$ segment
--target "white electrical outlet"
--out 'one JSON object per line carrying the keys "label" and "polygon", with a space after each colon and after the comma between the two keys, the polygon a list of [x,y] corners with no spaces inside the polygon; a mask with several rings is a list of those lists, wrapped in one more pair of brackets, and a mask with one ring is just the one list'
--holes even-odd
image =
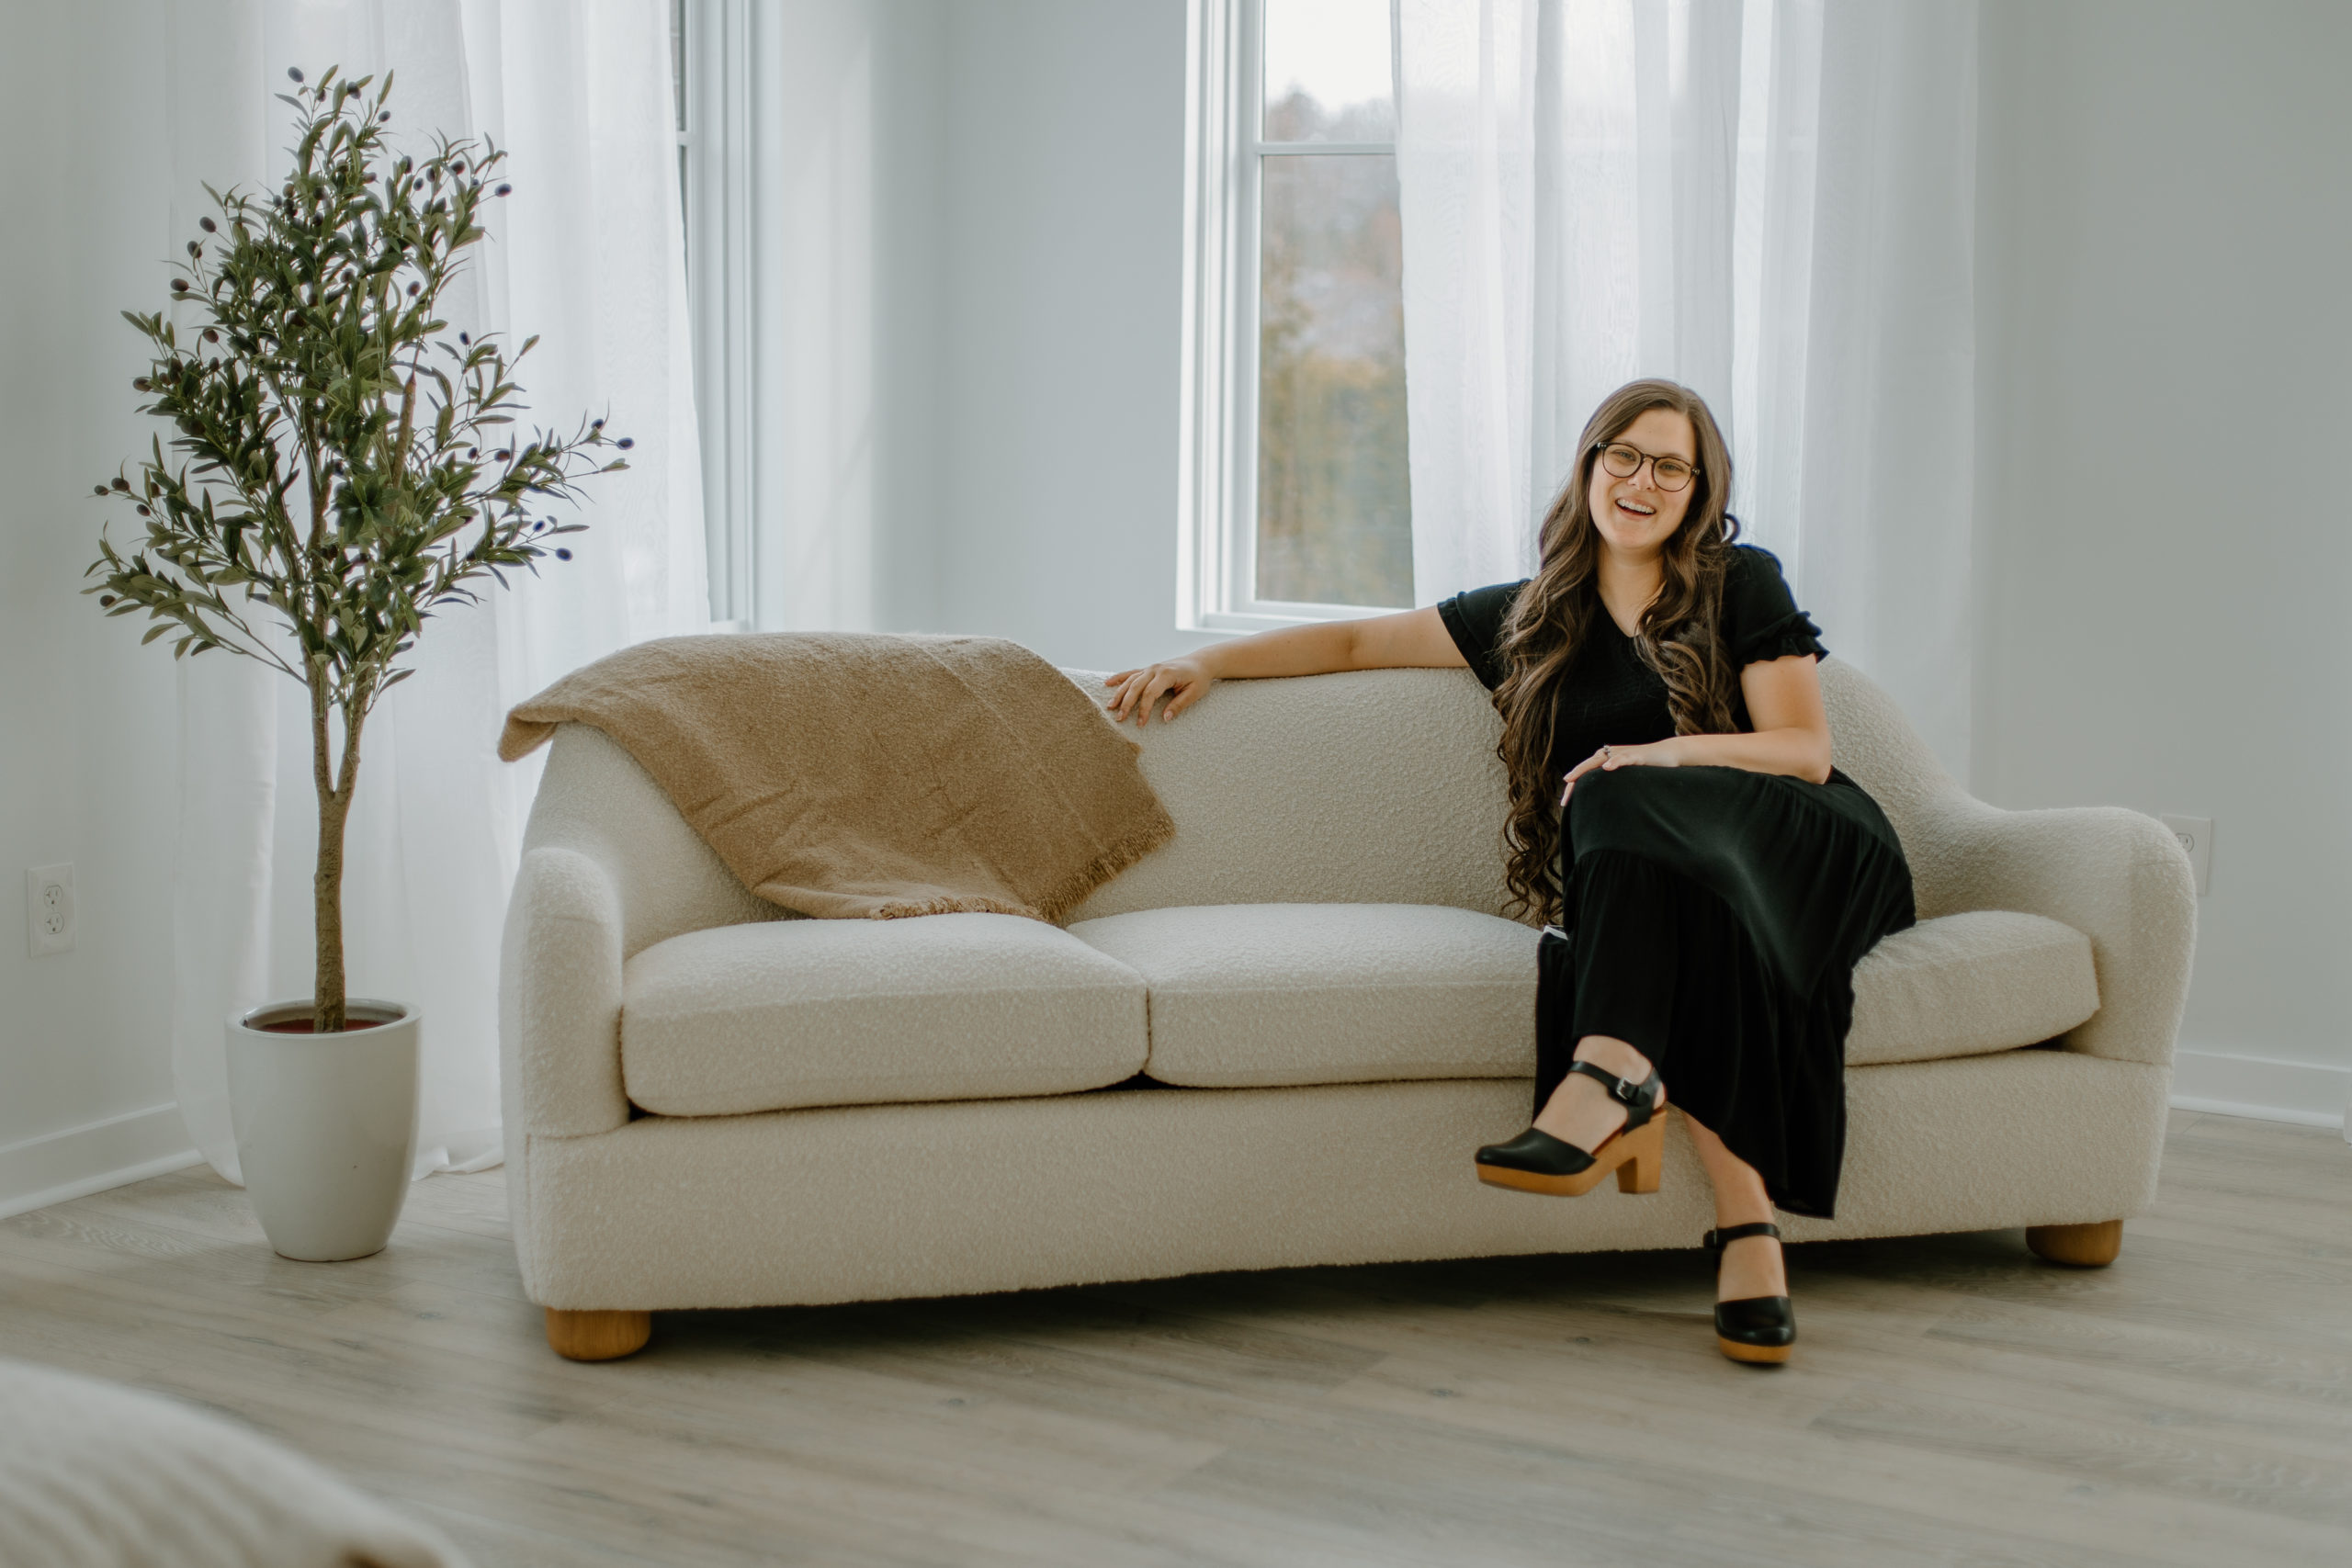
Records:
{"label": "white electrical outlet", "polygon": [[27,904],[30,956],[66,953],[74,948],[76,919],[73,865],[69,863],[28,869],[27,875]]}
{"label": "white electrical outlet", "polygon": [[2166,815],[2159,818],[2178,839],[2189,856],[2193,871],[2197,894],[2202,897],[2208,891],[2213,824],[2211,818]]}

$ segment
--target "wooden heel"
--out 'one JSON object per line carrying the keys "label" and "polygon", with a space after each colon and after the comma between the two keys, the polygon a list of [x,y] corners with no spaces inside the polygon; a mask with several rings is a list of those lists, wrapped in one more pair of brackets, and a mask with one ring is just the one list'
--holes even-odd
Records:
{"label": "wooden heel", "polygon": [[1719,1350],[1727,1358],[1742,1363],[1759,1365],[1784,1365],[1791,1358],[1793,1349],[1792,1345],[1764,1346],[1747,1344],[1724,1337],[1718,1335]]}
{"label": "wooden heel", "polygon": [[1658,1191],[1663,1162],[1664,1120],[1662,1114],[1624,1139],[1626,1159],[1615,1168],[1620,1193],[1639,1194],[1654,1193]]}
{"label": "wooden heel", "polygon": [[651,1314],[650,1311],[609,1310],[571,1310],[546,1308],[546,1334],[549,1347],[565,1359],[582,1361],[599,1361],[627,1357],[643,1347],[650,1339]]}
{"label": "wooden heel", "polygon": [[2048,1261],[2073,1267],[2104,1267],[2113,1262],[2120,1253],[2123,1224],[2121,1219],[2087,1224],[2028,1227],[2025,1239],[2030,1251]]}

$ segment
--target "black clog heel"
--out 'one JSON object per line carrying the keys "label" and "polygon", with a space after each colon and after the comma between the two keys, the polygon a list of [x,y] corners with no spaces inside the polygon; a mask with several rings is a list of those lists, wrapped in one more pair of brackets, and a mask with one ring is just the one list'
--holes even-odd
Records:
{"label": "black clog heel", "polygon": [[[1752,1364],[1779,1364],[1789,1360],[1796,1333],[1792,1298],[1783,1295],[1718,1302],[1713,1314],[1719,1349],[1731,1359]],[[1781,1234],[1774,1224],[1756,1223],[1707,1231],[1702,1244],[1716,1257],[1719,1273],[1722,1255],[1728,1243],[1751,1236],[1768,1235],[1778,1240]]]}
{"label": "black clog heel", "polygon": [[1567,1071],[1596,1078],[1626,1111],[1626,1122],[1591,1153],[1532,1127],[1506,1143],[1480,1147],[1476,1154],[1478,1178],[1487,1184],[1544,1195],[1575,1196],[1589,1190],[1614,1171],[1623,1193],[1654,1193],[1658,1189],[1663,1150],[1663,1082],[1656,1068],[1638,1085],[1579,1059]]}

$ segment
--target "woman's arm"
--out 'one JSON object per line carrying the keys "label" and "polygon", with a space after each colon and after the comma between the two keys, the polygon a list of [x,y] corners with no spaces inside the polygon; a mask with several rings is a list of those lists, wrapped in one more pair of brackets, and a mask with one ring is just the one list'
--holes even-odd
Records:
{"label": "woman's arm", "polygon": [[1813,655],[1804,654],[1748,664],[1740,672],[1742,691],[1755,728],[1753,733],[1687,735],[1645,745],[1615,746],[1576,765],[1564,781],[1563,804],[1577,779],[1589,771],[1630,766],[1718,765],[1800,777],[1817,783],[1826,782],[1831,767],[1831,739]]}
{"label": "woman's arm", "polygon": [[1119,688],[1108,709],[1116,722],[1133,716],[1139,725],[1148,723],[1153,704],[1163,695],[1162,723],[1193,705],[1216,679],[1302,676],[1348,670],[1398,667],[1464,668],[1466,663],[1434,606],[1386,615],[1284,627],[1213,645],[1192,654],[1107,676],[1105,684]]}
{"label": "woman's arm", "polygon": [[1826,783],[1832,767],[1832,741],[1814,655],[1804,654],[1750,663],[1740,671],[1741,689],[1755,729],[1750,734],[1679,737],[1680,761],[1695,764],[1728,765],[1801,777],[1815,783]]}

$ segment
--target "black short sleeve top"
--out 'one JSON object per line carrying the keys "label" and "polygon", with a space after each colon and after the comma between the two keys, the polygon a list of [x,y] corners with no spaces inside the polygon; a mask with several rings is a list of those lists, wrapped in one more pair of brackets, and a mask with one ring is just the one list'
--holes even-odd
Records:
{"label": "black short sleeve top", "polygon": [[[1604,614],[1595,616],[1591,634],[1561,690],[1553,758],[1560,773],[1604,744],[1633,745],[1670,738],[1675,733],[1663,680],[1640,659],[1634,642]],[[1724,588],[1721,635],[1734,669],[1792,655],[1825,656],[1820,629],[1795,604],[1775,556],[1757,546],[1733,546]],[[1476,676],[1491,691],[1505,679],[1499,647],[1505,618],[1527,579],[1460,592],[1437,605],[1442,621]],[[1742,695],[1735,690],[1732,713],[1738,731],[1753,729]]]}

